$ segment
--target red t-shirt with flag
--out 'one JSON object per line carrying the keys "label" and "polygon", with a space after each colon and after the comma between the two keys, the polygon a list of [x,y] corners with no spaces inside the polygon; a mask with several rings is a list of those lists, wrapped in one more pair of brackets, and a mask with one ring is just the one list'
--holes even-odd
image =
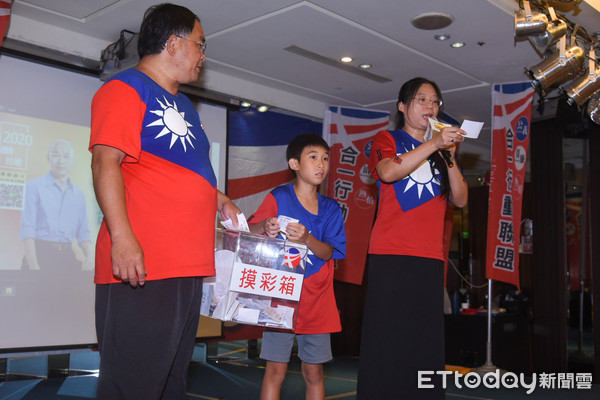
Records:
{"label": "red t-shirt with flag", "polygon": [[[180,277],[215,275],[214,261],[215,219],[217,208],[216,178],[209,160],[209,142],[204,132],[198,113],[189,99],[184,94],[172,95],[140,71],[131,68],[118,74],[102,86],[93,98],[92,107],[90,150],[96,145],[106,145],[123,151],[126,155],[121,167],[126,191],[126,204],[128,216],[135,235],[143,249],[147,280],[154,280]],[[120,282],[113,276],[111,257],[111,239],[104,220],[99,232],[96,248],[95,282],[101,284]]]}
{"label": "red t-shirt with flag", "polygon": [[369,168],[378,185],[379,191],[378,210],[369,245],[369,254],[406,255],[444,260],[443,251],[443,231],[447,200],[440,196],[440,183],[441,179],[437,170],[432,172],[430,163],[426,160],[407,177],[392,184],[385,183],[380,180],[375,167],[383,159],[406,153],[422,144],[403,130],[390,131],[381,131],[375,136],[369,161]]}
{"label": "red t-shirt with flag", "polygon": [[343,217],[339,204],[334,200],[319,193],[318,206],[318,215],[312,214],[302,206],[296,195],[292,184],[278,186],[270,192],[254,214],[248,220],[257,223],[265,219],[282,215],[297,219],[318,240],[331,245],[334,250],[331,260],[325,261],[320,259],[310,252],[307,258],[305,277],[303,283],[295,329],[296,334],[321,334],[341,331],[341,325],[333,288],[334,270],[334,259],[340,259],[345,257],[346,249],[346,238]]}

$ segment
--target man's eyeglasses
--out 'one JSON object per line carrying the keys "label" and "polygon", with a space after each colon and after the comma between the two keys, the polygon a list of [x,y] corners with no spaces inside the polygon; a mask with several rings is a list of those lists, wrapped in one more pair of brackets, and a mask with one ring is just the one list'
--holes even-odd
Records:
{"label": "man's eyeglasses", "polygon": [[195,44],[199,47],[203,54],[205,54],[207,45],[206,41],[204,42],[198,42],[182,36],[176,35],[175,36],[181,39],[187,40]]}
{"label": "man's eyeglasses", "polygon": [[434,99],[428,99],[427,97],[423,96],[418,96],[414,98],[420,106],[421,105],[425,105],[428,103],[438,107],[441,107],[442,103],[443,103],[442,100]]}

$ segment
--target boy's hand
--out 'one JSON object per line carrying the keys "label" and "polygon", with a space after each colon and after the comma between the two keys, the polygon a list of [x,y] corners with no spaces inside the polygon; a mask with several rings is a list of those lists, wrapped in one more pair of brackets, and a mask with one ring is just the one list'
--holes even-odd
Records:
{"label": "boy's hand", "polygon": [[300,243],[307,244],[308,236],[309,238],[309,233],[305,226],[299,223],[295,223],[289,222],[286,228],[287,236],[288,240]]}
{"label": "boy's hand", "polygon": [[272,217],[267,219],[264,222],[264,230],[268,237],[274,238],[277,237],[280,230],[280,226],[278,221],[277,218]]}

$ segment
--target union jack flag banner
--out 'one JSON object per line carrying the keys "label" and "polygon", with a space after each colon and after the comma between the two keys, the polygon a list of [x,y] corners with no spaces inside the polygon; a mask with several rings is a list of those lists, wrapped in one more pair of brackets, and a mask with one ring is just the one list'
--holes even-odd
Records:
{"label": "union jack flag banner", "polygon": [[493,113],[492,118],[492,155],[490,179],[488,221],[486,261],[486,278],[514,284],[519,289],[519,243],[521,224],[522,203],[531,120],[531,108],[534,91],[529,81],[516,83],[494,84],[492,94]]}
{"label": "union jack flag banner", "polygon": [[330,145],[330,166],[327,189],[327,195],[338,201],[343,211],[347,241],[346,259],[337,260],[335,279],[346,282],[361,285],[363,277],[370,234],[377,204],[377,187],[367,165],[373,138],[378,131],[389,128],[389,112],[334,106],[330,106],[325,115],[323,126],[323,137]]}

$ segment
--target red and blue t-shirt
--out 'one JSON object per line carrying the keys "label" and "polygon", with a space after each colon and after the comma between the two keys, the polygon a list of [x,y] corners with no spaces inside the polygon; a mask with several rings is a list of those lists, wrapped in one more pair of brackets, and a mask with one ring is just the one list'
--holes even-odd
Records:
{"label": "red and blue t-shirt", "polygon": [[426,160],[405,178],[391,184],[384,183],[379,178],[376,168],[377,164],[383,159],[406,153],[422,144],[403,130],[378,132],[373,142],[371,155],[369,159],[369,168],[379,187],[379,200],[377,216],[370,238],[369,253],[376,254],[416,256],[444,260],[443,251],[443,228],[447,202],[440,194],[440,176],[438,171],[432,171],[430,162]]}
{"label": "red and blue t-shirt", "polygon": [[[217,205],[216,178],[209,159],[209,142],[205,134],[197,111],[189,99],[181,93],[174,95],[165,90],[142,72],[135,69],[129,69],[118,74],[101,87],[92,100],[92,112],[90,150],[96,145],[107,145],[123,151],[126,155],[121,167],[126,190],[126,203],[128,215],[135,235],[143,249],[148,280],[153,280],[180,277],[214,275],[214,234]],[[97,239],[95,283],[111,283],[120,282],[112,275],[111,240],[104,220]]]}
{"label": "red and blue t-shirt", "polygon": [[277,187],[270,192],[254,214],[248,219],[254,222],[260,222],[268,218],[283,215],[297,219],[317,239],[332,246],[334,250],[332,258],[327,261],[322,260],[309,252],[299,306],[295,332],[299,334],[317,334],[337,332],[341,330],[341,325],[333,288],[334,270],[334,259],[341,259],[345,257],[346,247],[346,240],[343,217],[339,204],[335,200],[318,194],[318,215],[312,214],[302,206],[295,193],[293,185],[289,184]]}

